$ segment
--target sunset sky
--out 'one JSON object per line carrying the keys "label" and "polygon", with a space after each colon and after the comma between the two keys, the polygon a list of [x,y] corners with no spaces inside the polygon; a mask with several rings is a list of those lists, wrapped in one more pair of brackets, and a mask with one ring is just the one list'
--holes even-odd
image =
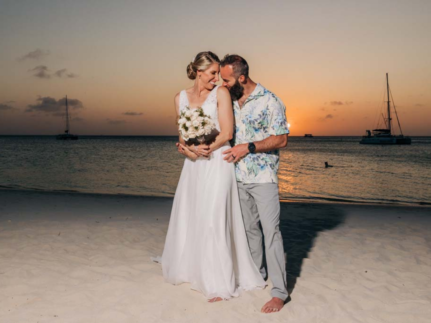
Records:
{"label": "sunset sky", "polygon": [[265,1],[187,0],[182,1],[106,0],[0,0],[0,134],[40,134],[53,135],[63,131],[63,98],[68,95],[72,113],[71,132],[83,135],[173,135],[177,133],[173,100],[175,93],[192,85],[186,74],[186,66],[199,51],[211,50],[221,58],[227,53],[243,55],[250,64],[250,77],[279,96],[285,103],[292,136],[310,133],[317,136],[344,135],[360,135],[376,126],[385,93],[385,73],[389,73],[390,84],[404,133],[410,135],[431,135],[431,18],[431,0],[342,1],[330,0],[309,1],[269,0]]}

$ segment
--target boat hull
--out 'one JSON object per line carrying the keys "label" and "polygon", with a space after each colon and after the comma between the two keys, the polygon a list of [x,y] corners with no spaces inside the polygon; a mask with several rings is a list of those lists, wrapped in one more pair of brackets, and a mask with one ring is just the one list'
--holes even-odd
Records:
{"label": "boat hull", "polygon": [[57,135],[56,138],[58,140],[78,140],[78,136],[70,134],[59,134],[61,135]]}
{"label": "boat hull", "polygon": [[376,137],[370,136],[372,137],[363,137],[361,141],[360,140],[360,144],[377,145],[410,145],[411,143],[411,138],[402,136],[402,137],[393,136],[387,137]]}

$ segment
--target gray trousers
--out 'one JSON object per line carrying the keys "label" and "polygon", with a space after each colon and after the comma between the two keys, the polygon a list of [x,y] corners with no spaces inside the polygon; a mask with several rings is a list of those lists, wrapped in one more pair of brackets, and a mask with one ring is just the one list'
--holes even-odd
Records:
{"label": "gray trousers", "polygon": [[[273,285],[271,292],[271,296],[286,300],[288,296],[286,285],[286,274],[283,241],[279,227],[280,217],[280,206],[278,190],[278,185],[274,183],[245,184],[241,182],[238,182],[239,195],[242,213],[249,245],[252,257],[257,267],[260,271],[263,277],[266,278],[266,272],[264,266],[262,238],[262,230],[265,243],[266,260],[268,271],[268,275]],[[262,228],[261,230],[258,222],[260,221]]]}

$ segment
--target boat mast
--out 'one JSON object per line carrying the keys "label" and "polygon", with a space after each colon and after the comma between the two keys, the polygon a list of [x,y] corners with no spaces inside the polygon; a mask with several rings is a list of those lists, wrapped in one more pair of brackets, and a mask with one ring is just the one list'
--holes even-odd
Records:
{"label": "boat mast", "polygon": [[388,120],[388,126],[389,134],[391,134],[391,122],[390,107],[389,90],[388,73],[386,73],[387,83],[387,104]]}
{"label": "boat mast", "polygon": [[68,109],[67,94],[66,96],[66,128],[65,133],[68,134],[69,132],[69,120]]}

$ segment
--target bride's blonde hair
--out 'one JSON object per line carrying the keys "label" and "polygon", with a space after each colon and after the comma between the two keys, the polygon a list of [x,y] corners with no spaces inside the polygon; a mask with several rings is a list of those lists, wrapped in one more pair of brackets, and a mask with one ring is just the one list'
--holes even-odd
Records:
{"label": "bride's blonde hair", "polygon": [[188,64],[187,69],[187,74],[188,78],[192,80],[196,79],[197,73],[197,71],[201,71],[205,70],[210,66],[215,63],[221,64],[220,63],[220,61],[217,55],[209,51],[205,51],[207,52],[201,52],[196,55],[193,61]]}

